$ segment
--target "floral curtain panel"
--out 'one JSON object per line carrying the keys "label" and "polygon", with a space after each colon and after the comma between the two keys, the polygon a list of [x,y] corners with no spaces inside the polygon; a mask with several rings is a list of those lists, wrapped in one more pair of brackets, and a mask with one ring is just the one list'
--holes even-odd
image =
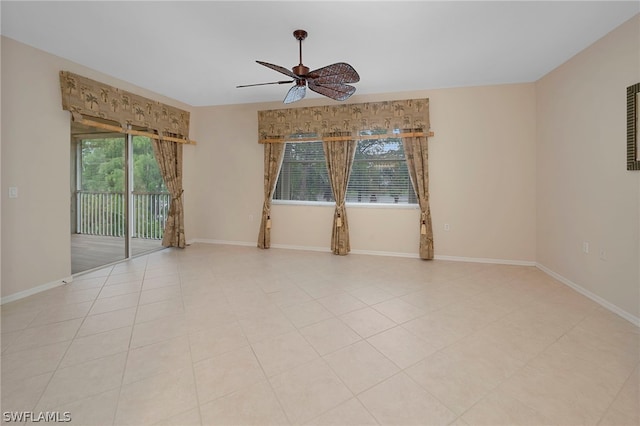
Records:
{"label": "floral curtain panel", "polygon": [[349,229],[345,205],[346,193],[350,174],[356,150],[357,142],[353,140],[348,142],[334,141],[324,141],[323,145],[329,177],[336,204],[332,229],[331,248],[333,253],[337,255],[347,255],[350,251]]}
{"label": "floral curtain panel", "polygon": [[184,224],[183,188],[182,183],[182,172],[183,144],[173,142],[157,140],[152,140],[154,153],[167,188],[171,195],[171,201],[163,236],[162,245],[165,247],[172,247],[185,248],[186,242]]}
{"label": "floral curtain panel", "polygon": [[426,137],[422,136],[416,137],[407,137],[403,138],[403,145],[407,162],[410,178],[418,199],[421,212],[420,221],[420,237],[419,254],[421,259],[433,259],[434,255],[434,250],[432,224],[429,201],[429,185],[428,162],[428,141]]}
{"label": "floral curtain panel", "polygon": [[189,124],[190,116],[189,112],[110,86],[70,72],[60,71],[60,81],[63,109],[71,112],[74,117],[81,116],[89,116],[117,122],[125,129],[128,125],[138,126],[152,130],[162,136],[175,136],[187,138],[189,134]]}
{"label": "floral curtain panel", "polygon": [[264,144],[264,199],[261,223],[259,232],[258,243],[258,247],[265,249],[270,248],[271,217],[270,212],[272,198],[276,185],[281,165],[283,160],[285,148],[285,144]]}

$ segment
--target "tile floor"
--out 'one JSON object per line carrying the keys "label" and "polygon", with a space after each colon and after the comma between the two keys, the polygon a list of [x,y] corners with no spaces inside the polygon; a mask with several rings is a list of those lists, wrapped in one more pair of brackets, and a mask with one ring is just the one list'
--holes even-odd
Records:
{"label": "tile floor", "polygon": [[78,277],[70,284],[2,306],[2,411],[70,411],[73,425],[339,425],[519,425],[639,425],[640,329],[532,267],[509,266],[355,255],[342,257],[324,253],[197,244],[182,250],[165,250]]}

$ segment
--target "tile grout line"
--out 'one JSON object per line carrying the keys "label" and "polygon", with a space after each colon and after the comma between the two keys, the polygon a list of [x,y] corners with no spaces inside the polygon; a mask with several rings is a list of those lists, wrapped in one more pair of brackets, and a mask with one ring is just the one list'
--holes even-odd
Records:
{"label": "tile grout line", "polygon": [[[528,360],[519,368],[510,375],[501,380],[498,384],[487,392],[481,399],[465,410],[461,416],[470,410],[505,383],[509,379],[521,372],[527,367],[533,368],[535,370],[542,371],[539,369],[529,365],[537,358],[549,348],[577,326],[581,322],[586,318],[586,314],[582,319],[574,324],[566,331],[539,351]],[[546,418],[546,415],[533,407],[527,402],[520,399],[514,396],[513,398],[526,407]],[[529,308],[531,305],[527,305]]]}
{"label": "tile grout line", "polygon": [[[515,375],[519,374],[524,369],[531,365],[536,360],[540,359],[541,356],[559,341],[581,326],[585,321],[588,318],[595,315],[593,311],[585,308],[583,305],[571,303],[572,309],[566,315],[562,315],[565,310],[559,309],[562,307],[556,305],[561,304],[562,301],[561,294],[557,292],[550,293],[552,300],[544,297],[544,289],[553,289],[552,287],[548,287],[547,283],[539,282],[539,289],[535,287],[536,282],[533,276],[524,272],[520,273],[518,269],[514,272],[518,272],[517,276],[513,275],[510,279],[504,279],[511,271],[505,271],[500,274],[492,268],[486,268],[479,270],[464,269],[465,273],[453,274],[443,274],[447,277],[448,283],[452,280],[451,276],[460,277],[473,277],[475,273],[483,273],[483,281],[490,273],[494,282],[515,282],[522,281],[523,285],[521,286],[519,296],[527,301],[524,305],[506,312],[489,322],[477,328],[472,325],[471,327],[463,327],[474,330],[447,344],[413,364],[403,368],[391,361],[395,365],[399,368],[398,372],[373,385],[369,388],[354,396],[352,391],[351,393],[353,398],[357,400],[359,404],[363,406],[368,413],[379,423],[379,422],[368,409],[359,399],[358,396],[372,387],[378,386],[381,383],[402,372],[409,377],[411,381],[417,385],[419,389],[423,390],[433,397],[444,406],[447,407],[447,405],[442,403],[438,398],[427,389],[419,384],[410,376],[405,372],[417,363],[422,362],[437,353],[439,353],[454,345],[460,341],[480,332],[481,331],[493,326],[516,312],[525,311],[532,313],[538,312],[535,317],[523,316],[525,317],[517,317],[521,320],[526,320],[528,324],[531,320],[536,322],[546,317],[548,313],[552,314],[551,321],[544,321],[545,325],[548,322],[552,326],[560,326],[564,330],[561,334],[554,338],[553,337],[554,333],[552,329],[551,330],[541,329],[542,334],[541,336],[546,338],[541,340],[542,343],[547,342],[549,343],[541,345],[537,344],[532,350],[526,350],[527,354],[519,357],[521,362],[517,363],[517,367],[510,375],[495,374],[496,378],[498,378],[495,385],[486,391],[478,392],[481,397],[467,408],[459,415],[454,411],[450,409],[458,419],[461,419],[463,415],[486,399],[489,395],[493,395],[503,384]],[[323,320],[307,324],[301,327],[297,327],[293,322],[291,318],[284,314],[284,309],[289,306],[293,306],[302,304],[297,302],[286,306],[281,306],[278,304],[274,304],[274,313],[278,312],[284,316],[293,326],[292,330],[302,336],[304,340],[329,367],[332,372],[345,387],[350,390],[349,388],[328,363],[324,358],[326,356],[362,341],[366,341],[379,353],[385,358],[389,360],[379,349],[368,341],[368,339],[389,331],[390,329],[386,329],[373,334],[364,339],[358,333],[354,331],[359,338],[356,342],[352,342],[323,356],[318,351],[301,331],[303,329],[314,325],[325,320]],[[44,391],[39,396],[36,405],[40,403],[44,394],[50,385],[56,372],[60,370],[60,366],[64,359],[68,355],[72,345],[79,339],[78,334],[84,324],[89,316],[89,313],[98,299],[97,295],[93,300],[88,312],[84,316],[74,335],[65,350],[56,366],[44,387]],[[134,314],[134,323],[132,326],[132,331],[129,337],[129,348],[125,360],[125,364],[122,375],[114,413],[113,414],[114,417],[112,423],[115,422],[115,418],[119,405],[122,391],[124,374],[125,374],[128,361],[128,357],[133,339],[133,327],[135,327],[135,320],[138,315],[138,311],[141,305],[140,305],[142,289],[139,294]],[[194,383],[198,408],[200,422],[202,423],[202,413],[200,409],[200,402],[197,389],[193,358],[193,353],[191,349],[191,342],[190,331],[187,335],[188,338],[190,355],[192,366],[192,373],[194,377]],[[269,385],[277,400],[283,413],[285,413],[285,416],[288,420],[288,415],[286,412],[271,383],[271,378],[267,377],[265,373],[262,364],[253,350],[253,344],[248,342],[252,350],[253,355],[257,360]],[[332,271],[334,267],[332,262],[323,262],[323,264],[317,267],[318,276],[324,276],[327,283],[331,280],[329,271]],[[600,415],[600,420],[610,410],[613,404],[624,388],[625,385],[629,380],[634,370],[632,370],[626,379],[609,404]],[[428,316],[431,312],[428,312],[421,316],[401,323],[391,320],[395,325],[391,328],[399,327],[421,341],[426,341],[422,337],[415,334],[403,327],[404,324],[410,321]],[[188,264],[191,266],[196,266],[200,264],[204,264],[209,258],[211,256],[204,256],[200,253],[197,253],[197,257]],[[255,267],[248,271],[252,281],[255,285],[258,281],[259,267]],[[179,275],[182,306],[182,309],[186,311],[185,299],[183,290],[184,280],[181,274]],[[303,288],[296,284],[296,287],[311,297],[311,301],[319,303],[317,298],[314,297]],[[331,317],[326,320],[335,318],[349,329],[353,331],[353,329],[344,323],[339,316],[337,316],[331,312],[330,311]],[[407,280],[418,282],[421,278],[418,274],[412,273],[413,278],[407,278]],[[286,264],[283,258],[275,258],[277,266],[280,266]],[[150,271],[149,267],[151,260],[146,258],[145,273],[146,274]],[[344,401],[334,407],[320,413],[318,416],[322,416],[327,412],[332,410],[346,402]],[[278,334],[277,336],[270,336],[260,340],[272,340],[278,336],[291,332],[292,331]],[[178,257],[177,255],[173,257],[179,261],[187,261],[190,259],[185,256]],[[364,304],[368,307],[372,308],[377,312],[384,317],[388,316],[377,310],[374,305]],[[449,306],[459,303],[459,301],[432,311],[435,312],[445,309]],[[537,410],[533,410],[530,406],[516,399],[519,402],[525,406],[531,408],[534,412],[538,413],[542,416],[541,412]],[[108,279],[108,275],[100,288],[99,294],[106,285]],[[499,285],[493,285],[492,288],[497,289],[503,287]],[[356,264],[357,269],[363,268],[361,264]],[[311,285],[310,290],[318,289],[319,288]],[[477,309],[483,313],[487,307],[487,306],[482,309]],[[466,288],[478,288],[477,286],[473,285]],[[395,299],[399,299],[404,296],[394,296]],[[345,294],[348,294],[355,298],[351,293],[344,291]],[[588,376],[588,377],[591,381],[595,378],[592,376]],[[224,297],[227,298],[227,303],[228,301],[227,294],[223,292]],[[287,369],[279,375],[291,370],[292,369]],[[299,273],[302,274],[306,272],[302,269]],[[251,286],[247,286],[247,290],[251,290]],[[636,359],[636,364],[635,368],[638,368],[638,363]],[[86,397],[82,397],[79,401],[83,401]],[[253,257],[249,260],[258,259],[257,257]],[[476,294],[482,294],[487,293],[484,291]],[[174,337],[162,340],[165,341],[172,339]],[[230,259],[230,257],[225,257],[224,260]],[[244,331],[241,326],[240,328],[244,335]],[[525,330],[531,330],[527,326]],[[511,353],[508,349],[505,353]],[[474,399],[479,396],[478,395],[474,395]],[[242,253],[234,253],[234,255],[240,254]],[[460,313],[460,309],[455,311]],[[549,335],[553,339],[548,339]],[[547,302],[554,302],[551,304],[545,302]],[[514,292],[513,295],[519,294]],[[117,311],[108,311],[111,312],[118,312]],[[35,319],[31,319],[32,323]],[[477,321],[481,323],[485,321]],[[543,371],[547,371],[546,367]],[[601,382],[593,382],[597,384]],[[317,290],[312,293],[317,293]],[[227,270],[223,268],[222,271]],[[96,334],[102,334],[100,333],[93,333]],[[539,370],[540,366],[536,369]],[[474,296],[470,296],[472,299]],[[150,345],[155,343],[149,343]],[[568,300],[572,301],[573,299]]]}
{"label": "tile grout line", "polygon": [[[200,425],[204,424],[203,423],[202,418],[201,405],[197,382],[197,377],[195,371],[195,363],[193,360],[193,354],[191,346],[191,332],[187,326],[187,341],[189,353],[189,357],[191,366],[191,370],[193,378],[193,384],[196,397],[196,408]],[[183,283],[180,262],[178,262],[178,276],[183,310],[186,318],[186,308],[184,300]]]}
{"label": "tile grout line", "polygon": [[[82,319],[81,323],[80,323],[64,353],[58,362],[54,370],[52,370],[51,376],[44,387],[32,409],[33,411],[42,400],[43,397],[50,385],[55,375],[60,368],[60,365],[64,359],[69,350],[69,349],[75,340],[79,331],[82,326],[95,302],[97,299],[97,294],[95,299],[94,298],[90,308],[89,309]],[[112,273],[112,269],[109,274],[105,278],[104,282],[100,288],[104,288],[109,275]],[[70,283],[71,286],[74,283]]]}
{"label": "tile grout line", "polygon": [[[116,420],[120,404],[120,400],[122,395],[122,389],[124,385],[124,379],[131,349],[131,344],[133,337],[135,326],[135,320],[137,316],[138,312],[140,299],[142,291],[142,287],[141,286],[141,290],[138,294],[138,302],[136,305],[136,310],[133,318],[133,323],[131,327],[131,333],[129,337],[129,342],[126,353],[125,360],[120,379],[120,384],[118,390],[118,396],[115,407],[113,412],[112,425],[115,425]],[[146,275],[148,264],[149,255],[142,256],[145,260],[145,269],[143,274],[142,283],[144,287],[144,280]]]}

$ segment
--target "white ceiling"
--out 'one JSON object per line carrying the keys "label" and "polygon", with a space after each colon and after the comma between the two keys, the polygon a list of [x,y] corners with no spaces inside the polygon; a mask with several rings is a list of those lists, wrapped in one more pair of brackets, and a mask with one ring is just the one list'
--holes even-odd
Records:
{"label": "white ceiling", "polygon": [[640,1],[509,2],[413,1],[281,1],[246,1],[224,2],[215,1],[39,2],[14,2],[1,0],[1,34],[24,43],[194,106],[234,104],[282,100],[289,87],[276,85],[237,89],[236,85],[283,80],[285,76],[254,63],[260,60],[290,68],[298,63],[298,45],[291,33],[298,28],[307,30],[309,35],[303,46],[303,63],[312,69],[338,62],[349,62],[361,75],[356,94],[364,94],[535,81],[640,11]]}

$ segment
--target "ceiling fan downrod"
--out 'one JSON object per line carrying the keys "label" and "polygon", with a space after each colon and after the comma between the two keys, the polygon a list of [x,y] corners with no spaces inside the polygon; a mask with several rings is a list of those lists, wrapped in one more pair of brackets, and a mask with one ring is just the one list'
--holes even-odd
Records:
{"label": "ceiling fan downrod", "polygon": [[304,76],[308,74],[309,68],[302,64],[302,41],[307,38],[308,33],[304,30],[294,30],[293,35],[299,42],[299,65],[292,67],[293,73],[299,76]]}

